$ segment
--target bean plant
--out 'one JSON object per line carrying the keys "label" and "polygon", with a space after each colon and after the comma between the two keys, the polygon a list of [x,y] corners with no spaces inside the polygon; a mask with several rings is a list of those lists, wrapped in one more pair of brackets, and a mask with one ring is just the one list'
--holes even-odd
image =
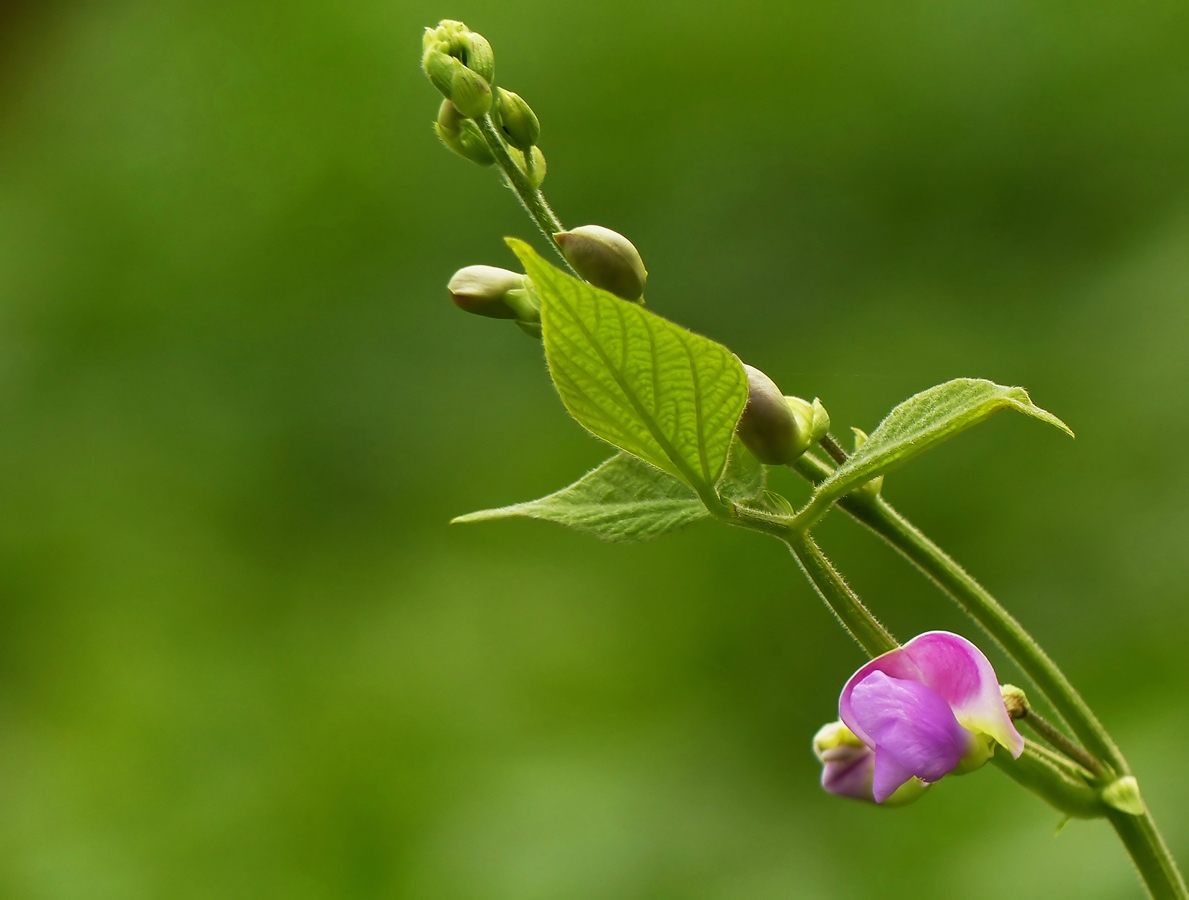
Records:
{"label": "bean plant", "polygon": [[[816,592],[870,659],[841,689],[838,720],[822,726],[810,743],[822,766],[822,787],[837,796],[888,807],[913,803],[947,776],[965,774],[990,764],[1057,810],[1063,818],[1107,819],[1126,849],[1150,895],[1158,900],[1189,900],[1189,893],[1123,754],[1061,669],[1026,630],[973,576],[889,503],[882,493],[885,474],[1005,409],[1073,434],[1059,418],[1033,403],[1025,389],[975,378],[959,378],[924,390],[895,407],[869,435],[855,428],[848,449],[833,433],[823,402],[785,395],[771,379],[723,346],[652,312],[644,303],[648,271],[629,239],[600,225],[565,228],[541,193],[546,170],[537,115],[520,96],[497,84],[492,45],[461,22],[446,20],[424,32],[422,67],[443,98],[434,127],[441,142],[458,156],[498,173],[557,256],[551,263],[521,239],[506,239],[524,272],[477,264],[463,268],[448,282],[451,298],[464,311],[511,322],[543,345],[547,371],[565,408],[583,427],[615,449],[608,460],[570,485],[539,499],[461,516],[457,523],[524,517],[550,521],[612,542],[653,539],[703,519],[782,541]],[[1057,713],[1057,722],[1041,717],[1022,688],[1000,683],[989,660],[975,644],[955,634],[932,630],[901,644],[863,602],[814,540],[815,527],[835,508],[888,543],[965,611],[1014,662]],[[766,485],[771,467],[787,467],[812,485],[811,498],[799,508]]]}

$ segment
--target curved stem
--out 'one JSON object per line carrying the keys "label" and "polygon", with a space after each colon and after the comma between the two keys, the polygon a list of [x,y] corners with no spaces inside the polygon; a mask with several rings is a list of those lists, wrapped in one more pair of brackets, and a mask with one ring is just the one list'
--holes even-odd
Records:
{"label": "curved stem", "polygon": [[1098,818],[1104,816],[1107,811],[1098,794],[1085,780],[1066,770],[1044,753],[1033,742],[1027,742],[1024,752],[1018,760],[1005,753],[997,752],[990,759],[994,765],[1023,787],[1039,796],[1060,812],[1075,818]]}
{"label": "curved stem", "polygon": [[1185,900],[1189,895],[1186,885],[1169,850],[1149,814],[1136,816],[1112,809],[1108,813],[1108,818],[1123,843],[1144,883],[1154,900]]}
{"label": "curved stem", "polygon": [[[960,605],[996,640],[1052,703],[1087,748],[1121,776],[1130,773],[1125,759],[1097,718],[1057,666],[1011,614],[964,569],[879,496],[855,492],[839,500],[839,506],[894,547],[933,580]],[[1149,812],[1139,817],[1109,808],[1107,814],[1152,897],[1158,900],[1189,900],[1189,891]],[[806,453],[792,467],[816,485],[831,473],[827,464]]]}
{"label": "curved stem", "polygon": [[895,640],[862,603],[859,598],[840,575],[808,534],[792,532],[783,538],[792,551],[800,566],[819,594],[847,630],[872,658],[900,647]]}
{"label": "curved stem", "polygon": [[957,601],[1017,663],[1042,692],[1090,752],[1113,768],[1120,775],[1129,774],[1126,760],[1097,718],[1060,669],[1016,619],[966,571],[880,497],[858,499],[844,507],[846,511],[889,542]]}
{"label": "curved stem", "polygon": [[531,183],[528,176],[513,159],[495,127],[490,114],[475,120],[509,187],[517,196],[524,208],[551,246],[562,259],[568,269],[573,270],[562,254],[554,238],[555,234],[565,230],[563,225],[546,201],[541,191]]}

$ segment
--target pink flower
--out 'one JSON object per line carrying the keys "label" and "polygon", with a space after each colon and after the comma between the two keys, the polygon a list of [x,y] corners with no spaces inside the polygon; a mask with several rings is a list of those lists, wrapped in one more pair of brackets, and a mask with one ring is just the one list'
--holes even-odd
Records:
{"label": "pink flower", "polygon": [[[929,785],[952,772],[970,772],[987,762],[997,742],[1018,758],[1025,747],[1006,710],[995,671],[983,653],[968,640],[948,632],[928,632],[866,664],[848,680],[838,704],[841,720],[873,758],[869,758],[857,746],[851,748],[851,768],[823,772],[823,787],[832,792],[847,796],[867,795],[857,787],[864,770],[855,767],[870,765],[870,799],[881,804],[914,777]],[[840,765],[846,753],[834,752]],[[823,759],[828,771],[831,761]]]}

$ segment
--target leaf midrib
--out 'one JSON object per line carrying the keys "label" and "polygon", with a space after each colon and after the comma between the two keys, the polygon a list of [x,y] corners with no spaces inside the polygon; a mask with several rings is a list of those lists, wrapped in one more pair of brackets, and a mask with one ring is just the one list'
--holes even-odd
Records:
{"label": "leaf midrib", "polygon": [[[602,345],[589,330],[566,298],[562,289],[553,278],[554,296],[545,296],[546,307],[554,302],[560,303],[565,309],[571,320],[582,332],[584,336],[595,350],[619,387],[646,426],[650,434],[673,464],[680,470],[683,478],[701,494],[710,489],[708,471],[705,480],[698,479],[657,425],[636,394],[625,381],[618,368],[612,362]],[[699,409],[699,447],[704,453],[704,443],[702,439],[700,413]],[[700,392],[695,378],[695,399],[699,396]],[[623,352],[627,352],[626,327]]]}

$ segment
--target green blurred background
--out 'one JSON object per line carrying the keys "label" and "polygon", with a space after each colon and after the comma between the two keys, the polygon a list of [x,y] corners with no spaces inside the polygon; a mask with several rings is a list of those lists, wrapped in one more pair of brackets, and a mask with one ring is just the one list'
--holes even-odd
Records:
{"label": "green blurred background", "polygon": [[[1058,815],[990,769],[944,783],[914,807],[890,812],[824,796],[807,743],[860,658],[776,543],[704,525],[649,545],[610,546],[536,522],[448,527],[451,515],[546,494],[609,455],[565,415],[544,374],[540,348],[509,325],[459,314],[443,291],[458,266],[513,263],[500,238],[533,231],[496,177],[444,152],[429,129],[439,99],[417,68],[421,27],[459,17],[493,41],[501,83],[525,96],[542,118],[550,199],[567,224],[601,223],[630,235],[649,263],[651,308],[727,344],[794,394],[823,397],[837,425],[871,427],[901,398],[950,376],[973,375],[1024,386],[1078,431],[1076,442],[1023,417],[1002,416],[889,478],[884,492],[986,582],[1058,658],[1127,750],[1174,851],[1189,864],[1189,653],[1189,468],[1189,7],[1170,0],[644,3],[171,0],[7,3],[0,14],[0,896],[18,898],[419,898],[449,900],[696,898],[1139,898],[1138,884],[1106,825],[1075,822],[1054,838]],[[823,545],[900,637],[936,627],[978,634],[949,602],[875,540],[838,515],[822,526]]]}

